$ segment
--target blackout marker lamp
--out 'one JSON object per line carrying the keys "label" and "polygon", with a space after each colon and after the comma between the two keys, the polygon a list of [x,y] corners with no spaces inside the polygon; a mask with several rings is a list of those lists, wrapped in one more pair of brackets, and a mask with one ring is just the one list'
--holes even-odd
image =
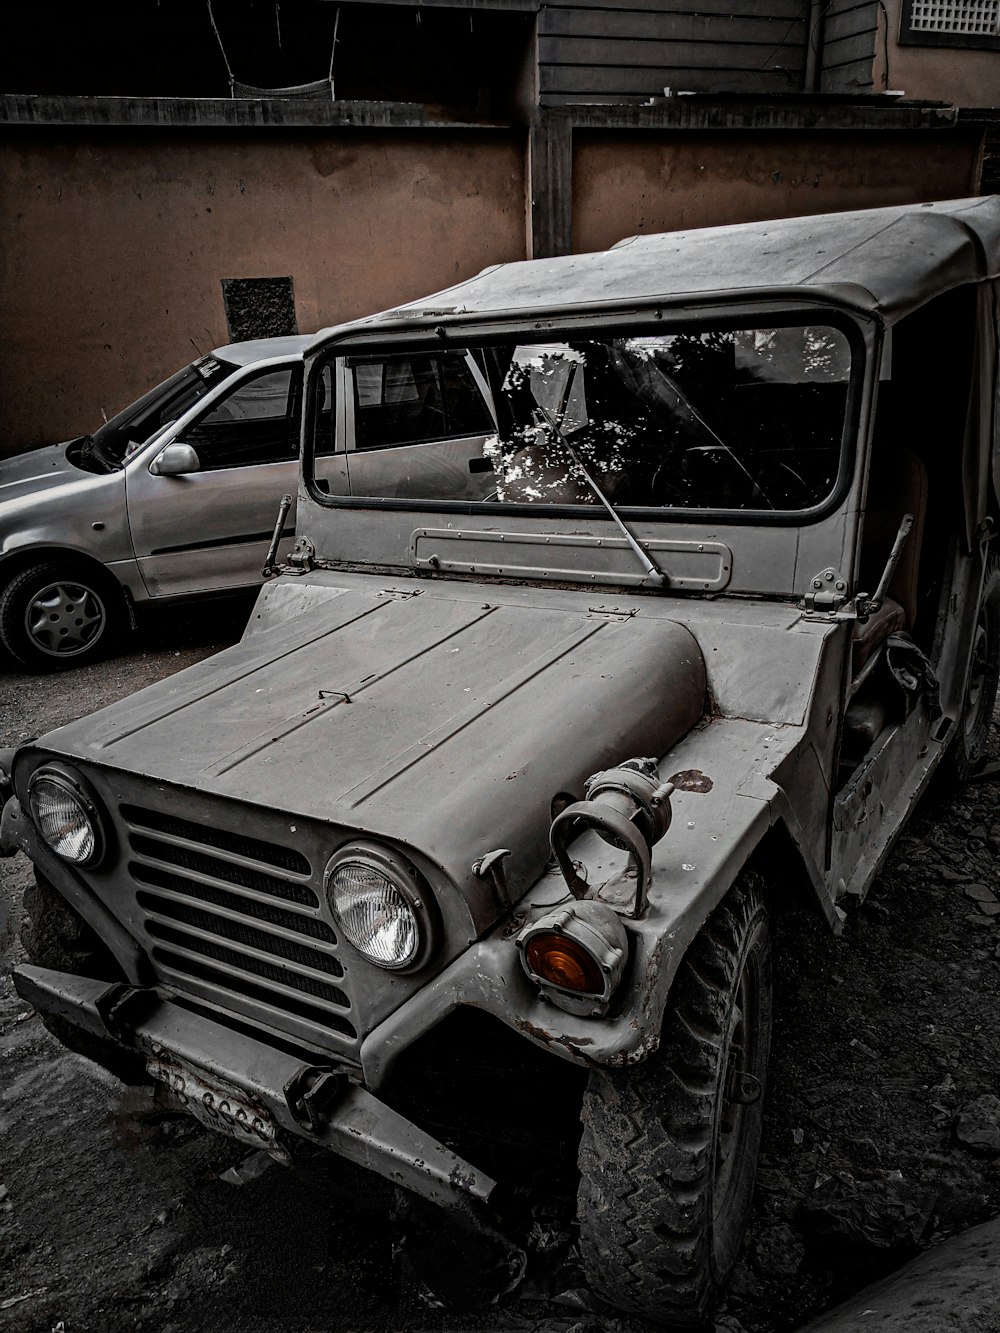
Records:
{"label": "blackout marker lamp", "polygon": [[637,758],[623,762],[619,767],[594,774],[586,783],[586,800],[566,806],[553,820],[550,830],[550,845],[573,897],[584,899],[589,887],[578,873],[568,853],[568,844],[587,828],[591,829],[605,842],[630,853],[636,867],[637,881],[632,917],[639,917],[646,907],[651,876],[651,848],[668,829],[671,821],[670,797],[674,790],[672,783],[661,784],[655,759]]}

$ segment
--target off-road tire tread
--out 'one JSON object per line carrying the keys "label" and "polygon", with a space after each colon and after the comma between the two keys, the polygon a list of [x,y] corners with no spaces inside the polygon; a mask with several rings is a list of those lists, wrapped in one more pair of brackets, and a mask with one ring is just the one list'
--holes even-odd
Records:
{"label": "off-road tire tread", "polygon": [[[731,1001],[736,990],[745,948],[765,914],[763,884],[757,875],[745,871],[689,950],[677,974],[658,1052],[632,1070],[592,1070],[582,1108],[583,1131],[578,1156],[581,1175],[578,1203],[581,1253],[589,1284],[596,1293],[620,1308],[677,1328],[699,1328],[717,1300],[728,1274],[714,1272],[711,1229],[714,1107]],[[769,948],[764,931],[764,963],[769,969]],[[745,1200],[749,1207],[754,1161]]]}
{"label": "off-road tire tread", "polygon": [[938,777],[947,787],[958,787],[966,783],[981,761],[988,741],[990,726],[1000,681],[1000,559],[990,556],[985,571],[981,604],[992,598],[998,602],[994,609],[994,642],[991,646],[990,678],[986,686],[987,695],[981,706],[982,721],[970,746],[966,738],[964,701],[952,741],[939,766]]}
{"label": "off-road tire tread", "polygon": [[[21,942],[30,963],[40,967],[110,982],[125,980],[115,961],[93,930],[76,914],[62,896],[40,873],[36,872],[34,881],[27,886],[24,895],[25,918],[20,931]],[[102,1066],[124,1083],[137,1085],[148,1081],[143,1059],[108,1039],[100,1038],[55,1015],[40,1014],[43,1025],[66,1048]]]}

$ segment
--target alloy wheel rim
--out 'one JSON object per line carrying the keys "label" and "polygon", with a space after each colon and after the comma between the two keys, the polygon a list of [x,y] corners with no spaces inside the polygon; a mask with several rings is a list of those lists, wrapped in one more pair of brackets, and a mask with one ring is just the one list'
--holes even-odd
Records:
{"label": "alloy wheel rim", "polygon": [[40,652],[52,657],[69,657],[84,652],[93,646],[105,628],[106,616],[102,601],[93,590],[78,584],[60,581],[45,586],[29,601],[24,618],[25,629],[32,646]]}

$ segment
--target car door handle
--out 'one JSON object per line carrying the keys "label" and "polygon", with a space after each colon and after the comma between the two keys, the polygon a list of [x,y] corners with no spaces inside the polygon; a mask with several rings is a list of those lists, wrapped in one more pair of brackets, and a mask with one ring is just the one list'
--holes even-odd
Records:
{"label": "car door handle", "polygon": [[478,458],[470,458],[468,462],[468,469],[471,474],[492,472],[494,471],[492,459],[484,457]]}

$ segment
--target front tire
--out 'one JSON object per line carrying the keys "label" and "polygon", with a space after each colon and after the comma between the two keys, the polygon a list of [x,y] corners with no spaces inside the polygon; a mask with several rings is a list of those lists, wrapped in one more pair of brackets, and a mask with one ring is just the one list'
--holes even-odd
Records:
{"label": "front tire", "polygon": [[959,785],[967,781],[983,759],[986,750],[1000,679],[1000,564],[992,559],[987,567],[974,634],[964,700],[955,735],[941,764],[943,776],[952,785]]}
{"label": "front tire", "polygon": [[[21,941],[29,962],[37,966],[78,976],[113,982],[126,980],[115,960],[96,934],[74,911],[49,881],[36,870],[34,883],[26,888],[24,898],[26,919],[21,928]],[[138,1085],[148,1081],[143,1060],[132,1052],[120,1047],[111,1039],[98,1037],[55,1015],[40,1014],[43,1024],[65,1047],[100,1065],[127,1084]]]}
{"label": "front tire", "polygon": [[750,1208],[761,1132],[763,1093],[771,1030],[771,959],[767,912],[759,877],[746,871],[693,942],[679,969],[658,1052],[633,1070],[592,1072],[584,1098],[578,1203],[581,1254],[590,1287],[612,1304],[675,1328],[699,1326],[717,1304],[735,1264]]}
{"label": "front tire", "polygon": [[16,574],[0,594],[0,643],[20,665],[36,670],[51,671],[66,669],[94,661],[110,648],[122,626],[121,593],[112,577],[95,568],[67,559],[34,564]]}

